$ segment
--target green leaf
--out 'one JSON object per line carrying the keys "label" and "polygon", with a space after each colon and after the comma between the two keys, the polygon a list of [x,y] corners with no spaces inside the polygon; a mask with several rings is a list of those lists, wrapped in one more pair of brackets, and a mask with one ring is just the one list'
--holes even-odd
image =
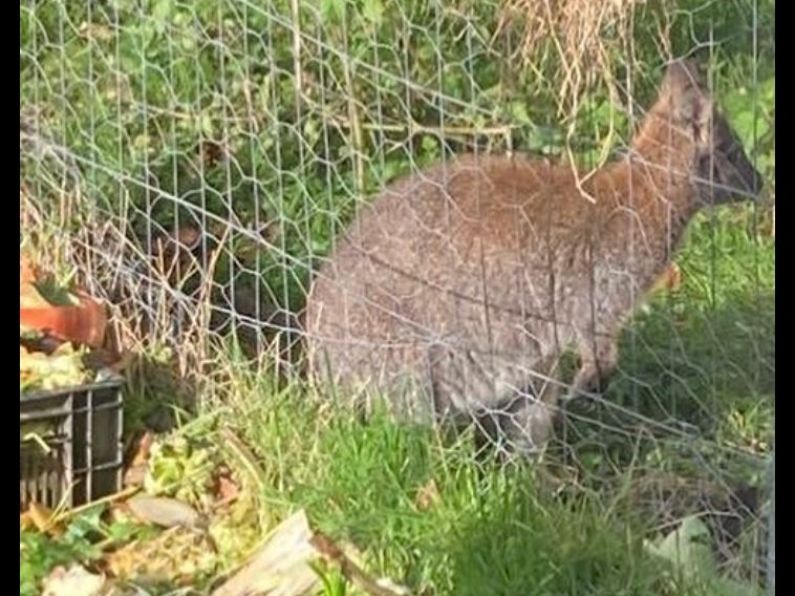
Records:
{"label": "green leaf", "polygon": [[319,141],[321,134],[321,128],[317,120],[312,118],[308,118],[305,123],[303,129],[303,135],[305,142],[308,146],[314,146]]}
{"label": "green leaf", "polygon": [[439,144],[437,139],[432,136],[423,136],[421,143],[421,147],[422,151],[428,155],[433,157],[437,156],[439,148]]}
{"label": "green leaf", "polygon": [[646,549],[653,554],[669,561],[686,579],[704,581],[715,596],[761,595],[762,591],[752,584],[735,581],[719,576],[710,545],[711,537],[707,527],[698,516],[691,516],[684,519],[678,528],[666,536],[656,545],[649,542],[645,542]]}
{"label": "green leaf", "polygon": [[99,532],[101,528],[101,517],[105,510],[105,505],[96,505],[86,510],[73,520],[69,525],[65,533],[65,538],[71,540],[78,540],[86,538],[92,533]]}
{"label": "green leaf", "polygon": [[383,16],[384,8],[381,0],[364,0],[362,7],[362,14],[364,18],[370,22],[373,26],[378,27],[380,26],[383,20]]}
{"label": "green leaf", "polygon": [[532,125],[533,123],[528,113],[526,103],[520,100],[521,101],[515,101],[511,103],[511,117],[516,123],[524,125]]}
{"label": "green leaf", "polygon": [[708,542],[710,538],[709,531],[705,524],[696,516],[690,516],[682,521],[680,527],[663,538],[658,546],[647,542],[646,547],[651,553],[669,561],[687,577],[691,577],[701,574],[713,575],[715,571],[715,566]]}
{"label": "green leaf", "polygon": [[206,136],[211,138],[213,137],[214,129],[211,115],[207,110],[201,114],[200,119],[199,128],[202,134]]}
{"label": "green leaf", "polygon": [[773,106],[775,102],[775,78],[771,78],[763,82],[761,86],[760,95],[765,102]]}
{"label": "green leaf", "polygon": [[321,14],[324,19],[336,23],[343,20],[345,11],[345,0],[321,0],[320,7]]}
{"label": "green leaf", "polygon": [[172,11],[172,0],[156,0],[153,5],[151,15],[154,21],[158,24],[163,24],[167,22]]}
{"label": "green leaf", "polygon": [[759,114],[755,114],[752,110],[747,110],[736,115],[733,121],[733,125],[743,144],[747,148],[753,147],[754,141],[764,136],[769,131],[769,123]]}

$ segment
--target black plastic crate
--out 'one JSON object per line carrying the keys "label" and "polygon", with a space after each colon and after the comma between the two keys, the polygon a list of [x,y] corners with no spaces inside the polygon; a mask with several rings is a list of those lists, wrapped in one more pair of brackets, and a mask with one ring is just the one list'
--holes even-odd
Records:
{"label": "black plastic crate", "polygon": [[20,396],[20,510],[25,510],[31,501],[52,508],[64,503],[69,507],[78,506],[121,490],[122,477],[122,441],[123,421],[121,381],[110,381],[65,389],[31,392]]}

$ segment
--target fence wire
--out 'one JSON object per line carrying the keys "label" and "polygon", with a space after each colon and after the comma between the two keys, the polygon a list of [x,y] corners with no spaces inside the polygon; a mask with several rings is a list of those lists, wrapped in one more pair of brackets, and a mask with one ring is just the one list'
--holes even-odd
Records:
{"label": "fence wire", "polygon": [[[307,312],[328,321],[316,329],[338,357],[322,361],[332,369],[415,372],[458,414],[464,412],[504,439],[510,426],[549,428],[542,411],[521,411],[512,395],[534,404],[545,391],[566,394],[579,363],[563,350],[574,308],[612,314],[611,295],[629,296],[639,309],[619,334],[618,363],[607,388],[567,404],[554,444],[591,485],[609,484],[617,469],[637,468],[636,504],[664,528],[692,513],[712,515],[722,564],[734,574],[760,581],[775,567],[765,565],[765,507],[772,502],[764,480],[772,443],[774,380],[774,6],[772,0],[613,2],[570,0],[384,2],[380,0],[244,1],[113,0],[106,2],[21,1],[21,235],[58,269],[75,272],[91,293],[109,300],[115,315],[116,343],[125,348],[169,347],[183,375],[200,377],[218,356],[217,345],[240,351],[252,367],[278,364],[280,375],[305,375]],[[680,251],[668,233],[677,226],[674,210],[651,226],[618,175],[603,177],[615,155],[634,155],[650,180],[671,179],[672,165],[640,153],[637,132],[660,93],[666,63],[695,54],[709,68],[705,83],[765,184],[761,199],[700,212],[689,225]],[[550,245],[538,240],[550,229],[574,242],[577,222],[589,218],[587,190],[596,188],[595,201],[621,201],[626,230],[611,240],[620,249],[588,284],[560,263],[545,269]],[[491,214],[474,206],[517,198],[456,164],[461,153],[474,154],[470,169],[486,168],[512,192],[532,196],[530,211]],[[545,279],[570,280],[575,296],[542,324],[531,321],[547,313]],[[649,270],[648,251],[675,258],[669,269],[652,262],[661,277],[648,301],[643,303],[637,268]],[[487,240],[516,248],[514,270],[494,267]],[[540,159],[523,174],[499,168],[525,152]],[[658,187],[649,192],[659,204],[675,202],[677,189]],[[547,164],[559,160],[579,163],[576,175]],[[328,308],[306,306],[311,286]],[[535,236],[537,244],[510,241],[513,233]],[[582,209],[572,207],[572,184],[581,192]],[[420,346],[419,351],[399,348],[400,341]],[[558,219],[543,229],[540,215]],[[391,355],[378,355],[392,341]]]}

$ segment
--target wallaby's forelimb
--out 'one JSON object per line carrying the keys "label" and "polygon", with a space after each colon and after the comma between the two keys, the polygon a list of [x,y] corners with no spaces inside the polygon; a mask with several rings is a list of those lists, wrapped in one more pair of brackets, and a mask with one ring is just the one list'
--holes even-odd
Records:
{"label": "wallaby's forelimb", "polygon": [[587,397],[595,395],[601,395],[606,389],[617,368],[618,362],[618,349],[616,341],[611,337],[605,337],[594,340],[593,343],[583,345],[580,350],[580,366],[563,401],[570,401],[579,397]]}

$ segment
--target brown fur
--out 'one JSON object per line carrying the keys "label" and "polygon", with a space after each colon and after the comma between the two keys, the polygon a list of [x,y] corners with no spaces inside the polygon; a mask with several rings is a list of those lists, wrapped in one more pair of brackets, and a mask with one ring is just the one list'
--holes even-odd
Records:
{"label": "brown fur", "polygon": [[728,125],[714,108],[691,62],[669,66],[660,94],[634,138],[628,156],[601,169],[580,184],[571,166],[517,157],[465,156],[393,183],[360,213],[319,273],[308,299],[305,320],[311,371],[317,380],[329,375],[347,389],[361,385],[388,392],[391,402],[413,415],[462,415],[466,419],[500,412],[508,421],[498,432],[529,451],[545,443],[550,431],[550,408],[559,398],[558,363],[565,349],[574,348],[581,360],[569,395],[600,389],[617,364],[616,336],[644,294],[665,271],[691,217],[705,204],[730,201],[733,187],[750,193],[759,188],[759,175],[750,164]]}

